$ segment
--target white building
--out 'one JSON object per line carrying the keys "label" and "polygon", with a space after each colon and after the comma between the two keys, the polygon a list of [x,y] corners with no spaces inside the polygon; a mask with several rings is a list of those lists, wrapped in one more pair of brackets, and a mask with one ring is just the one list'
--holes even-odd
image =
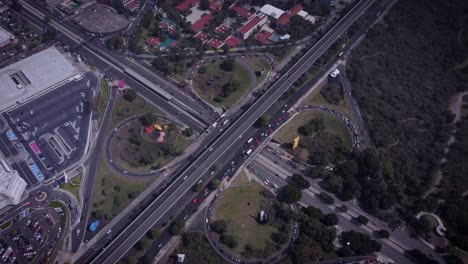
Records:
{"label": "white building", "polygon": [[5,207],[9,205],[15,205],[19,203],[27,186],[25,180],[20,177],[17,171],[11,170],[5,160],[0,155],[0,210]]}
{"label": "white building", "polygon": [[0,47],[3,47],[7,45],[14,39],[14,35],[9,32],[1,27],[0,28]]}
{"label": "white building", "polygon": [[61,85],[73,79],[79,78],[80,74],[73,66],[55,47],[51,47],[13,64],[6,67],[0,70],[0,111],[11,108],[19,104],[29,101],[35,97]]}
{"label": "white building", "polygon": [[283,15],[286,12],[282,10],[269,4],[265,4],[259,11],[260,12],[275,19],[277,19]]}

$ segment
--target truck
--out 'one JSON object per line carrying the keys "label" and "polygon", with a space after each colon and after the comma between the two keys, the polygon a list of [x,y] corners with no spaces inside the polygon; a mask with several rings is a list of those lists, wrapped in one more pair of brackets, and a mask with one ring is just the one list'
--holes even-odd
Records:
{"label": "truck", "polygon": [[253,141],[253,138],[250,138],[249,141],[248,139],[246,143],[249,144]]}
{"label": "truck", "polygon": [[252,149],[248,149],[246,153],[246,155],[250,155],[252,153]]}

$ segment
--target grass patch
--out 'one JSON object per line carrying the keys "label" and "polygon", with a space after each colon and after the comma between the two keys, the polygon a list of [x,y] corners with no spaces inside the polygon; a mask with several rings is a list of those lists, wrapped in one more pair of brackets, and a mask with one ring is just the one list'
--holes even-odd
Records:
{"label": "grass patch", "polygon": [[271,67],[269,63],[262,58],[256,57],[248,57],[250,58],[246,58],[246,60],[252,68],[254,72],[261,71],[263,71],[263,74],[261,76],[257,77],[256,81],[257,85],[263,81],[266,78],[267,74],[271,69]]}
{"label": "grass patch", "polygon": [[233,181],[232,180],[231,186],[244,186],[249,184],[250,182],[250,181],[247,176],[244,170],[242,169]]}
{"label": "grass patch", "polygon": [[[160,168],[168,163],[176,157],[183,153],[184,151],[191,142],[187,137],[181,134],[179,129],[173,124],[160,119],[156,122],[162,126],[167,125],[168,128],[164,131],[165,135],[164,142],[156,142],[160,132],[154,131],[149,135],[145,133],[145,128],[140,121],[136,120],[130,123],[128,127],[122,127],[116,134],[111,143],[111,153],[113,161],[126,170],[137,173],[156,169]],[[137,140],[139,144],[132,143],[130,140]]]}
{"label": "grass patch", "polygon": [[104,113],[107,106],[109,100],[110,90],[109,90],[110,88],[107,81],[103,78],[102,80],[101,78],[101,94],[99,99],[99,103],[98,110],[100,114],[102,114]]}
{"label": "grass patch", "polygon": [[118,123],[129,117],[144,114],[150,112],[154,114],[163,115],[165,114],[155,106],[138,95],[134,101],[130,102],[125,99],[120,95],[117,99],[112,115],[112,120],[111,127],[115,127]]}
{"label": "grass patch", "polygon": [[319,105],[327,107],[336,111],[342,114],[348,118],[354,124],[356,124],[354,115],[352,113],[351,108],[349,105],[347,100],[343,100],[338,104],[332,104],[327,101],[320,92],[323,89],[327,89],[327,85],[325,84],[315,90],[304,99],[300,105],[300,107],[305,106],[315,105],[315,106]]}
{"label": "grass patch", "polygon": [[61,188],[70,192],[79,200],[79,192],[81,181],[82,175],[80,172],[80,174],[72,179],[69,179],[67,183],[61,185]]}
{"label": "grass patch", "polygon": [[127,177],[115,174],[110,170],[103,154],[101,155],[97,174],[93,196],[93,217],[99,218],[103,218],[107,220],[111,219],[114,217],[154,181],[154,177],[137,178]]}
{"label": "grass patch", "polygon": [[10,219],[9,221],[5,222],[0,225],[0,228],[1,230],[5,230],[11,226],[12,222]]}
{"label": "grass patch", "polygon": [[[252,81],[248,70],[241,65],[236,63],[233,71],[229,72],[223,71],[219,66],[223,61],[216,61],[214,62],[208,62],[203,65],[207,67],[207,73],[201,74],[197,72],[194,74],[193,81],[193,88],[197,91],[198,95],[211,104],[218,107],[224,106],[228,108],[236,103],[250,90]],[[222,90],[222,86],[231,81],[237,81],[240,83],[240,87],[235,91],[225,98],[220,96]],[[215,102],[213,98],[218,97],[224,98],[222,102]],[[209,79],[213,82],[209,85],[208,85]]]}
{"label": "grass patch", "polygon": [[217,203],[214,216],[214,220],[219,219],[223,219],[227,221],[228,226],[227,234],[234,236],[238,242],[238,246],[233,249],[227,249],[236,255],[240,255],[244,250],[245,244],[251,244],[254,248],[263,249],[268,243],[272,243],[271,236],[277,229],[271,225],[261,225],[257,223],[256,218],[260,210],[264,210],[272,205],[274,198],[267,198],[261,193],[264,189],[262,186],[254,181],[250,181],[242,186],[227,188]]}
{"label": "grass patch", "polygon": [[295,137],[299,136],[301,135],[297,132],[297,128],[307,123],[312,119],[323,118],[325,128],[324,131],[337,136],[342,140],[347,148],[352,149],[352,138],[351,134],[345,124],[337,117],[329,113],[315,110],[309,110],[311,111],[302,112],[296,116],[286,124],[275,134],[274,138],[278,141],[285,143],[291,143]]}

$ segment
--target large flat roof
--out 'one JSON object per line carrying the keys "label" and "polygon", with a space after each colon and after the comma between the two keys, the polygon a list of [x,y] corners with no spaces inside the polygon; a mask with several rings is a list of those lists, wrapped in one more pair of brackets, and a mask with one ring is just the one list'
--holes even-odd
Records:
{"label": "large flat roof", "polygon": [[265,4],[260,10],[260,12],[261,12],[276,19],[277,19],[286,12],[269,4]]}
{"label": "large flat roof", "polygon": [[22,103],[28,100],[33,96],[46,90],[51,87],[62,83],[66,80],[78,74],[78,72],[73,66],[55,47],[51,47],[22,60],[14,64],[8,66],[0,70],[0,95],[0,111],[13,106],[18,103]]}

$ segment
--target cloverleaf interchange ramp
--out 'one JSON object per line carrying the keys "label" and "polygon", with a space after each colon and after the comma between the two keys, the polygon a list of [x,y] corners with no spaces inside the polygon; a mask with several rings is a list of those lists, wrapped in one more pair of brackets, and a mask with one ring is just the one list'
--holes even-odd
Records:
{"label": "cloverleaf interchange ramp", "polygon": [[[363,0],[359,2],[326,34],[281,78],[239,118],[211,145],[212,151],[207,150],[198,157],[176,180],[135,219],[111,242],[107,245],[91,263],[114,263],[118,261],[134,243],[135,243],[150,229],[157,223],[164,218],[169,210],[178,203],[196,182],[226,153],[235,150],[241,137],[262,114],[278,100],[287,89],[329,48],[366,9],[372,4],[373,0]],[[183,181],[184,176],[189,176]]]}

